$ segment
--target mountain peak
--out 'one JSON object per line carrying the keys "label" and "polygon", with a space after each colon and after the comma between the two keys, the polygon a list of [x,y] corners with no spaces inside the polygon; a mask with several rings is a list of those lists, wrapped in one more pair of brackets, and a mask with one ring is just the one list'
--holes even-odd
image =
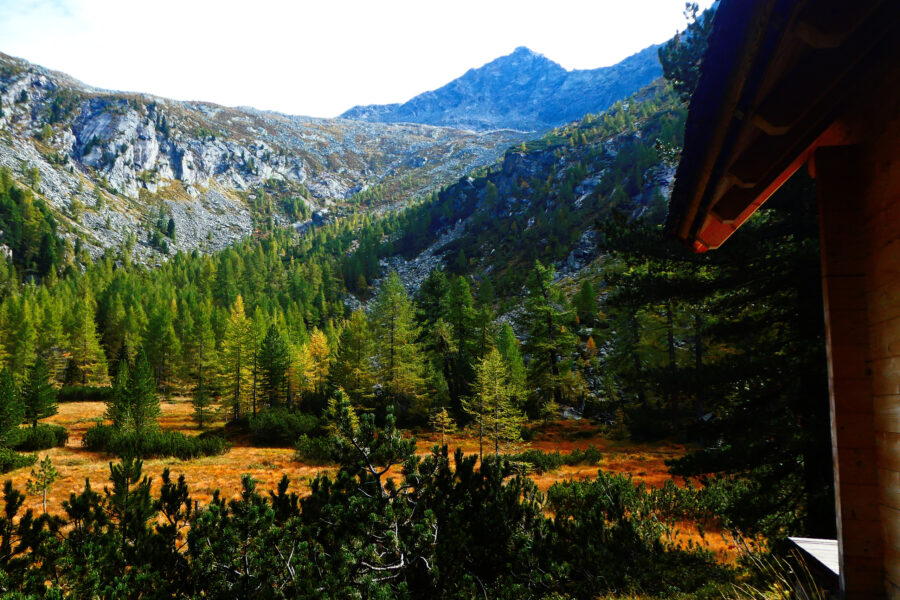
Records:
{"label": "mountain peak", "polygon": [[524,46],[519,46],[509,54],[467,71],[464,75],[438,89],[421,94],[402,104],[357,106],[340,115],[345,119],[391,123],[416,123],[477,130],[513,129],[531,131],[542,131],[578,119],[589,113],[603,111],[616,101],[626,97],[662,75],[655,47],[650,47],[613,66],[590,70],[568,71],[553,60]]}

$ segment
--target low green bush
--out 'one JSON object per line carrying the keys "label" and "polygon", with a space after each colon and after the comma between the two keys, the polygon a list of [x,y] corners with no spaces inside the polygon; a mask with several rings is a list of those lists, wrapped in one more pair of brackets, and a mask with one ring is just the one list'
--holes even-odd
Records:
{"label": "low green bush", "polygon": [[58,390],[57,397],[57,402],[106,402],[112,398],[113,392],[113,388],[109,386],[64,386]]}
{"label": "low green bush", "polygon": [[539,474],[558,469],[562,466],[589,465],[596,464],[602,459],[602,453],[592,445],[584,450],[577,449],[566,455],[559,452],[548,453],[535,449],[528,450],[507,456],[510,461],[516,463],[523,463]]}
{"label": "low green bush", "polygon": [[138,436],[132,432],[122,432],[110,425],[97,425],[87,430],[82,442],[84,447],[90,450],[105,452],[119,456],[164,457],[173,457],[183,460],[222,454],[230,448],[230,444],[223,438],[216,436],[203,437],[186,435],[180,432],[153,430]]}
{"label": "low green bush", "polygon": [[16,433],[15,440],[11,445],[14,450],[23,451],[32,451],[43,450],[55,447],[61,447],[65,445],[69,436],[67,429],[61,425],[41,424],[36,427],[30,427],[20,428]]}
{"label": "low green bush", "polygon": [[33,465],[36,461],[38,457],[34,454],[21,454],[8,448],[0,448],[0,473],[7,473],[14,470]]}
{"label": "low green bush", "polygon": [[298,439],[295,445],[295,460],[308,464],[331,464],[337,462],[339,458],[338,447],[333,436],[312,437],[303,434]]}
{"label": "low green bush", "polygon": [[312,415],[298,412],[293,412],[282,409],[274,409],[262,412],[250,419],[249,426],[251,438],[254,445],[265,447],[292,447],[302,434],[311,434],[319,428],[319,419]]}

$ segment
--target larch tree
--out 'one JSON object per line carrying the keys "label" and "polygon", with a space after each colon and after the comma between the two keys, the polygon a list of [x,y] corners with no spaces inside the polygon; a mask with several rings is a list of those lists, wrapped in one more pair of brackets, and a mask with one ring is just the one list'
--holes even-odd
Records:
{"label": "larch tree", "polygon": [[442,407],[433,413],[429,421],[432,430],[437,433],[439,432],[441,436],[441,446],[445,445],[445,436],[456,432],[456,425],[449,413],[445,407]]}
{"label": "larch tree", "polygon": [[55,380],[64,367],[63,350],[65,343],[62,318],[63,314],[62,306],[58,299],[51,296],[46,287],[40,287],[37,293],[37,313],[38,311],[36,350],[38,356],[42,357],[46,361],[51,380]]}
{"label": "larch tree", "polygon": [[522,413],[510,402],[507,369],[503,356],[493,347],[477,367],[476,383],[473,397],[464,401],[463,405],[466,412],[474,418],[479,432],[479,456],[483,458],[483,450],[485,437],[494,444],[495,455],[499,453],[500,445],[521,440]]}
{"label": "larch tree", "polygon": [[324,393],[324,387],[329,372],[330,364],[330,349],[326,335],[319,328],[314,328],[307,349],[309,360],[307,366],[307,377],[312,387],[316,394],[320,395]]}
{"label": "larch tree", "polygon": [[374,372],[371,360],[374,350],[365,314],[362,309],[357,309],[351,315],[349,319],[345,324],[340,336],[338,355],[332,370],[332,378],[336,386],[343,389],[353,403],[358,406],[367,404],[373,396]]}
{"label": "larch tree", "polygon": [[47,493],[59,476],[59,473],[52,463],[49,453],[41,461],[37,470],[32,467],[31,476],[26,483],[26,491],[30,494],[41,495],[42,499],[42,510],[46,515],[47,509]]}
{"label": "larch tree", "polygon": [[409,409],[416,410],[420,400],[424,383],[422,354],[417,343],[418,330],[414,321],[414,309],[401,282],[397,273],[392,271],[384,281],[374,301],[370,317],[374,340],[378,380],[394,405],[399,400],[407,404]]}
{"label": "larch tree", "polygon": [[223,342],[221,366],[222,387],[230,402],[234,419],[240,418],[243,413],[245,404],[250,400],[252,384],[252,344],[250,323],[245,313],[242,296],[238,295],[226,324]]}
{"label": "larch tree", "polygon": [[94,313],[94,299],[87,291],[81,291],[70,314],[68,333],[70,360],[74,367],[82,385],[89,383],[103,383],[106,379],[106,365],[105,356],[100,345]]}

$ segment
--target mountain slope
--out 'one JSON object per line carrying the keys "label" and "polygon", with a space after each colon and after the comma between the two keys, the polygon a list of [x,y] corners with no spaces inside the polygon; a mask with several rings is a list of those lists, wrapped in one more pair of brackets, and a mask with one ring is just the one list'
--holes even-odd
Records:
{"label": "mountain slope", "polygon": [[681,145],[685,110],[669,87],[658,81],[599,115],[589,115],[580,121],[554,130],[543,137],[510,149],[500,162],[475,177],[466,177],[439,192],[431,202],[405,210],[405,225],[382,257],[384,266],[397,270],[408,289],[415,290],[430,270],[440,267],[479,279],[489,275],[500,298],[516,298],[535,260],[555,265],[559,276],[576,275],[598,255],[597,242],[601,234],[597,225],[616,213],[629,220],[644,217],[653,222],[661,222],[675,169],[662,158],[656,143],[675,148]]}
{"label": "mountain slope", "polygon": [[147,95],[112,92],[92,88],[69,77],[0,53],[0,164],[60,215],[67,237],[81,238],[96,256],[104,247],[117,247],[133,235],[137,240],[137,258],[148,257],[160,249],[151,240],[158,212],[173,220],[178,236],[166,244],[182,250],[221,248],[253,231],[262,221],[288,223],[331,208],[370,186],[402,181],[406,197],[413,198],[457,178],[475,167],[492,163],[518,136],[508,133],[481,134],[421,125],[385,125],[343,120],[297,117],[242,108],[228,108],[206,103],[173,101]]}
{"label": "mountain slope", "polygon": [[357,106],[344,113],[342,118],[374,122],[397,123],[406,122],[455,127],[481,131],[506,128],[529,131],[545,130],[606,109],[616,101],[629,96],[661,75],[656,46],[652,46],[612,66],[597,69],[568,71],[548,58],[522,47],[479,68],[470,70],[459,78],[436,90],[421,94],[402,104]]}

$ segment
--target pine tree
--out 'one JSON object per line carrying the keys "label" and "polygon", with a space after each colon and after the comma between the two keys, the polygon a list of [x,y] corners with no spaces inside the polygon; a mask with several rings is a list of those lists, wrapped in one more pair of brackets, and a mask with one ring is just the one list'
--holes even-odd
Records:
{"label": "pine tree", "polygon": [[42,497],[42,510],[46,515],[47,509],[47,493],[59,476],[59,473],[54,466],[48,453],[40,463],[37,472],[33,467],[31,470],[31,476],[26,483],[26,491],[30,494],[40,494]]}
{"label": "pine tree", "polygon": [[394,405],[398,400],[407,404],[409,409],[417,410],[424,382],[422,356],[417,342],[418,330],[414,322],[414,310],[397,273],[392,271],[385,280],[374,301],[371,316],[379,381]]}
{"label": "pine tree", "polygon": [[45,361],[39,357],[29,371],[28,376],[22,392],[22,398],[25,409],[25,420],[32,423],[32,427],[36,427],[38,420],[57,414],[56,390],[49,380],[49,373]]}
{"label": "pine tree", "polygon": [[245,314],[242,296],[238,295],[227,322],[223,342],[221,370],[224,393],[228,396],[232,409],[234,419],[240,418],[244,410],[246,404],[250,399],[252,383],[251,375],[252,355],[252,344],[250,324]]}
{"label": "pine tree", "polygon": [[21,397],[20,391],[9,369],[5,368],[0,373],[0,447],[9,447],[15,440],[18,428],[25,418],[25,407]]}

